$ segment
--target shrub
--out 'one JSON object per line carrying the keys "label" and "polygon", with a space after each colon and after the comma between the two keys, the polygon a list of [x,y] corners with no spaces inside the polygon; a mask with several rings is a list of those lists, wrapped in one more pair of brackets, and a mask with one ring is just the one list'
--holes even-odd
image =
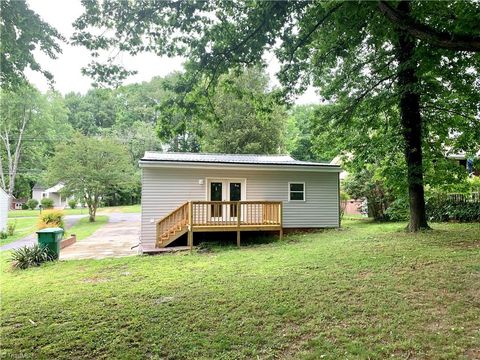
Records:
{"label": "shrub", "polygon": [[29,208],[27,204],[25,202],[23,205],[22,203],[21,209],[24,210],[28,210]]}
{"label": "shrub", "polygon": [[34,210],[38,205],[38,201],[35,199],[29,199],[26,204],[29,209]]}
{"label": "shrub", "polygon": [[7,232],[3,231],[0,231],[0,239],[6,239],[8,236]]}
{"label": "shrub", "polygon": [[52,199],[48,198],[44,198],[42,199],[41,200],[41,204],[44,209],[49,209],[53,208],[54,202]]}
{"label": "shrub", "polygon": [[77,201],[74,199],[72,199],[68,201],[68,204],[71,209],[75,209],[77,206]]}
{"label": "shrub", "polygon": [[348,201],[350,197],[348,194],[343,191],[341,191],[340,194],[340,217],[343,218]]}
{"label": "shrub", "polygon": [[54,260],[54,255],[50,254],[49,249],[45,247],[40,247],[37,243],[31,247],[26,246],[12,251],[11,260],[14,268],[23,269],[34,266],[38,266],[45,262]]}
{"label": "shrub", "polygon": [[392,202],[387,209],[385,213],[385,216],[386,220],[393,221],[405,221],[409,219],[409,205],[407,200],[403,198],[399,198]]}
{"label": "shrub", "polygon": [[16,228],[17,223],[16,222],[15,220],[14,222],[12,222],[8,223],[7,228],[7,235],[9,236],[13,236]]}
{"label": "shrub", "polygon": [[63,229],[65,228],[64,222],[63,219],[64,214],[63,211],[59,210],[48,210],[42,212],[39,217],[39,221],[37,227],[39,229],[49,228],[54,227],[59,227]]}
{"label": "shrub", "polygon": [[427,200],[427,216],[430,221],[449,221],[451,220],[463,222],[480,221],[480,202],[462,201],[457,201],[444,197],[435,197]]}

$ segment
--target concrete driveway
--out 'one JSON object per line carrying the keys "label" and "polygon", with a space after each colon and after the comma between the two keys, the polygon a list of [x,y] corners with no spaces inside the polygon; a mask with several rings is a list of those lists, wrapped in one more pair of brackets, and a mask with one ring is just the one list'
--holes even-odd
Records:
{"label": "concrete driveway", "polygon": [[108,257],[118,257],[134,255],[138,254],[138,249],[140,229],[140,213],[125,213],[113,212],[107,214],[109,218],[108,223],[94,233],[88,238],[78,241],[74,244],[62,250],[60,254],[60,260],[85,259],[100,259]]}

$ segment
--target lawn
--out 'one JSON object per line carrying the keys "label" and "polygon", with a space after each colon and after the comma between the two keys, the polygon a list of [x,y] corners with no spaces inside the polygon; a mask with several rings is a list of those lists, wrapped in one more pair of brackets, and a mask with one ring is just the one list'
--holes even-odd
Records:
{"label": "lawn", "polygon": [[0,246],[2,246],[12,242],[20,239],[36,231],[36,227],[38,220],[37,216],[34,218],[21,218],[9,219],[7,223],[15,223],[16,227],[13,236],[9,236],[5,239],[0,239]]}
{"label": "lawn", "polygon": [[[120,206],[112,207],[106,207],[98,208],[97,213],[120,212],[127,212],[136,213],[140,212],[141,208],[139,204],[137,205]],[[40,210],[11,210],[8,214],[8,218],[31,217],[38,217]],[[65,215],[76,215],[83,214],[88,215],[88,208],[77,208],[75,209],[63,209]]]}
{"label": "lawn", "polygon": [[215,247],[209,252],[53,263],[24,271],[11,271],[5,265],[1,279],[2,293],[2,358],[108,359],[112,358],[219,359],[288,358],[311,359],[395,359],[480,359],[480,224],[434,224],[435,231],[412,235],[403,232],[404,224],[374,224],[364,221],[345,221],[344,228],[305,235],[290,235],[280,242],[245,246],[240,249],[230,246]]}
{"label": "lawn", "polygon": [[78,222],[71,227],[72,228],[67,229],[67,234],[76,234],[77,241],[83,239],[93,234],[97,230],[108,222],[108,216],[104,215],[96,215],[96,222],[89,222],[88,217],[81,218]]}

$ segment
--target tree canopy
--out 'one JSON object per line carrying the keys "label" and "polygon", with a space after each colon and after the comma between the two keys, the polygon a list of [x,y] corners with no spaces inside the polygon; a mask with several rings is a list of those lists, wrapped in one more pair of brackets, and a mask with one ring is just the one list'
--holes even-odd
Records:
{"label": "tree canopy", "polygon": [[134,169],[126,149],[116,142],[108,138],[100,138],[88,137],[78,134],[73,141],[58,146],[48,169],[48,177],[51,183],[64,182],[64,191],[75,196],[86,204],[89,210],[90,221],[95,221],[96,211],[102,199],[113,190],[129,189],[134,183]]}
{"label": "tree canopy", "polygon": [[[478,133],[480,55],[480,30],[478,26],[480,7],[479,2],[443,2],[405,1],[354,2],[344,1],[310,2],[285,1],[281,2],[244,2],[240,1],[218,2],[126,2],[120,6],[113,0],[84,2],[85,12],[75,23],[77,30],[73,40],[96,53],[99,49],[116,48],[133,54],[149,51],[162,55],[182,55],[188,57],[187,70],[193,82],[205,73],[209,79],[207,87],[230,69],[263,62],[265,51],[275,52],[282,66],[278,76],[287,94],[301,93],[310,83],[319,88],[324,99],[336,104],[335,111],[329,113],[330,119],[338,124],[348,123],[356,115],[366,128],[371,121],[387,132],[389,120],[384,122],[378,113],[395,114],[399,125],[395,140],[403,149],[410,204],[410,231],[428,228],[425,215],[423,150],[427,139],[435,139],[441,143]],[[93,61],[89,71],[101,84],[116,81],[128,74],[114,64],[109,67]],[[463,142],[462,146],[470,150],[479,144],[477,140]],[[91,28],[108,30],[94,33]],[[447,118],[448,125],[439,126]]]}
{"label": "tree canopy", "polygon": [[34,55],[36,48],[54,60],[61,51],[60,43],[64,40],[62,36],[57,30],[41,19],[39,15],[32,11],[25,0],[2,0],[0,3],[0,55],[1,73],[0,71],[1,87],[5,90],[13,90],[27,83],[24,72],[27,68],[42,73],[49,82],[53,83],[53,76],[49,71],[41,67]]}

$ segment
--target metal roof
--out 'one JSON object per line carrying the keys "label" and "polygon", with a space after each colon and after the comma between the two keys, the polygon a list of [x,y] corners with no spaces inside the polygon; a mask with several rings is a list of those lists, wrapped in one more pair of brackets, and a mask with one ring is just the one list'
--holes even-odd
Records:
{"label": "metal roof", "polygon": [[39,183],[36,183],[32,189],[33,190],[44,190],[47,188]]}
{"label": "metal roof", "polygon": [[140,161],[143,162],[168,162],[173,163],[177,162],[200,163],[236,164],[267,165],[278,165],[309,166],[328,167],[339,168],[339,166],[327,163],[300,161],[295,159],[288,155],[267,155],[245,154],[219,154],[197,153],[176,153],[172,152],[168,153],[158,152],[146,152],[144,156]]}

